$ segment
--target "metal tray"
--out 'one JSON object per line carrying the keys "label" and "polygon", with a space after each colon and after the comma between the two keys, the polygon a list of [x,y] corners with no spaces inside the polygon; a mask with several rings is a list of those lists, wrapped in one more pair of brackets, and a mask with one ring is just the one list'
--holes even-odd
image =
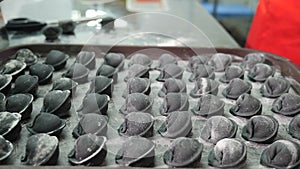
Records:
{"label": "metal tray", "polygon": [[[26,45],[13,47],[0,51],[0,65],[11,56],[19,49],[24,48],[28,48],[37,53],[43,56],[53,49],[61,50],[71,56],[75,56],[82,50],[92,51],[96,52],[97,57],[97,67],[99,66],[103,55],[108,52],[117,52],[124,53],[126,57],[136,52],[144,53],[150,56],[151,58],[156,59],[163,53],[171,53],[179,57],[182,60],[178,63],[184,67],[188,58],[196,54],[201,54],[217,52],[232,54],[239,56],[234,61],[241,61],[246,54],[258,51],[241,48],[229,49],[231,48],[199,48],[177,47],[153,47],[149,46],[145,47],[127,46],[113,46],[79,45],[59,45],[35,44],[33,45]],[[105,163],[102,168],[124,167],[115,165],[112,161],[114,159],[115,153],[121,145],[124,140],[115,131],[123,121],[123,117],[118,111],[125,100],[119,96],[125,86],[123,79],[127,71],[119,72],[119,77],[118,82],[115,86],[115,90],[112,99],[112,101],[109,105],[109,116],[108,137],[111,141],[108,144],[109,152]],[[79,86],[77,90],[76,95],[73,99],[72,104],[71,117],[66,119],[67,123],[67,127],[63,131],[60,141],[60,155],[57,166],[44,166],[38,167],[38,169],[73,168],[68,162],[67,155],[73,147],[75,140],[71,134],[73,129],[79,120],[79,117],[76,111],[89,87],[89,82]],[[300,75],[299,68],[288,60],[272,54],[268,53],[267,58],[270,64],[271,64],[283,73],[291,82],[293,88],[292,92],[300,93],[300,88],[298,82],[300,82]],[[24,153],[26,141],[29,134],[25,128],[24,123],[22,130],[20,139],[14,142],[15,148],[14,153],[8,158],[6,166],[0,166],[0,168],[22,168],[26,167],[31,168],[30,166],[21,166],[20,159]],[[261,151],[266,145],[247,143],[249,148],[247,164],[247,168],[254,168],[261,167],[258,161]],[[156,149],[157,153],[156,162],[158,168],[166,168],[167,166],[163,164],[161,156],[170,143],[170,140],[161,138],[157,132],[152,139],[158,145]],[[40,97],[34,101],[34,107],[31,120],[40,110],[42,105],[43,97],[52,86],[48,85],[39,86],[38,96]],[[155,117],[155,121],[154,129],[158,129],[160,125],[163,121],[164,117],[160,116],[157,110],[163,99],[155,99],[153,115]],[[154,71],[150,74],[152,85],[151,97],[157,97],[157,93],[160,88],[162,83],[154,80],[158,75],[159,71]],[[225,116],[234,119],[239,125],[239,130],[246,121],[242,119],[232,116],[228,111],[234,101],[223,98],[226,104],[225,109]],[[291,139],[286,132],[286,125],[291,118],[284,117],[277,115],[273,115],[277,118],[281,120],[281,125],[279,137],[284,138]],[[198,137],[200,130],[205,122],[205,118],[193,117],[193,137]],[[210,144],[205,144],[205,148],[201,161],[201,168],[207,168],[207,154],[214,146]],[[71,57],[65,69],[54,74],[53,79],[58,79],[74,61],[75,57]],[[267,104],[264,108],[267,114],[271,114],[270,107],[273,99],[262,98]],[[196,104],[197,100],[190,98],[190,108]],[[226,85],[221,83],[218,96],[222,97],[220,93]],[[193,87],[193,83],[187,83],[188,92]],[[185,71],[184,80],[187,81],[189,73]],[[90,80],[95,74],[96,70],[92,70],[90,76]],[[259,92],[255,91],[253,94],[260,98]],[[255,84],[254,90],[258,89],[259,84]],[[219,78],[222,73],[217,73],[217,79]],[[87,167],[80,166],[75,168],[86,168]],[[237,137],[238,139],[240,134],[238,131]],[[43,57],[39,58],[43,61]]]}

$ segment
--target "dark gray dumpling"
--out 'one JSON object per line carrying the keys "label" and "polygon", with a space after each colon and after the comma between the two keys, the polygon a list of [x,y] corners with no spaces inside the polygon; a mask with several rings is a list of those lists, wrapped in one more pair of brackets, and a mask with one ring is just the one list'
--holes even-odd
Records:
{"label": "dark gray dumpling", "polygon": [[79,63],[80,63],[90,70],[95,69],[96,63],[96,59],[95,55],[96,56],[95,52],[84,51],[80,51],[82,52],[79,52],[76,58],[76,62]]}
{"label": "dark gray dumpling", "polygon": [[104,58],[104,64],[110,65],[111,66],[117,69],[119,70],[117,71],[122,71],[124,67],[124,65],[125,55],[121,53],[109,53],[105,55]]}
{"label": "dark gray dumpling", "polygon": [[226,68],[225,73],[224,75],[220,77],[220,81],[224,83],[226,83],[231,82],[229,81],[235,78],[238,78],[243,79],[244,77],[244,71],[242,67],[238,66],[230,66]]}
{"label": "dark gray dumpling", "polygon": [[190,95],[190,96],[194,98],[201,97],[203,95],[208,94],[217,95],[218,91],[219,83],[217,81],[210,79],[205,78],[201,78],[196,81],[193,89],[191,90]]}
{"label": "dark gray dumpling", "polygon": [[53,114],[47,113],[41,113],[36,116],[31,124],[27,125],[27,127],[28,131],[32,134],[43,133],[51,135],[59,136],[62,130],[66,125],[65,121],[61,119],[57,116]]}
{"label": "dark gray dumpling", "polygon": [[245,93],[240,96],[239,97],[237,100],[235,105],[230,108],[230,113],[234,115],[247,118],[252,117],[252,116],[261,114],[262,109],[262,105],[261,103],[258,99],[253,96],[249,94]]}
{"label": "dark gray dumpling", "polygon": [[293,137],[298,139],[299,141],[300,139],[300,114],[299,114],[293,118],[289,124],[289,134]]}
{"label": "dark gray dumpling", "polygon": [[6,103],[6,111],[20,113],[22,116],[22,120],[29,119],[31,115],[33,108],[32,104],[34,99],[33,95],[29,94],[25,94],[19,93],[20,94],[15,94],[8,97],[7,96]]}
{"label": "dark gray dumpling", "polygon": [[104,161],[107,154],[106,146],[107,138],[103,136],[98,136],[91,134],[86,134],[81,136],[77,139],[73,150],[69,153],[68,158],[69,158],[69,162],[74,165],[97,166],[101,165]]}
{"label": "dark gray dumpling", "polygon": [[0,112],[1,112],[5,111],[6,107],[6,96],[2,93],[0,93]]}
{"label": "dark gray dumpling", "polygon": [[25,49],[20,49],[15,53],[13,57],[17,60],[19,60],[26,63],[27,66],[30,66],[36,63],[37,63],[38,59],[37,55],[36,55],[29,49],[23,48]]}
{"label": "dark gray dumpling", "polygon": [[274,75],[275,71],[276,70],[272,67],[266,64],[260,63],[256,64],[252,69],[251,68],[248,74],[248,76],[250,79],[251,80],[259,82],[263,82],[269,77]]}
{"label": "dark gray dumpling", "polygon": [[153,167],[154,165],[155,147],[155,143],[145,138],[138,136],[131,136],[123,143],[122,147],[118,152],[115,158],[116,163],[124,166],[139,167]]}
{"label": "dark gray dumpling", "polygon": [[80,63],[76,63],[74,64],[68,69],[66,73],[63,74],[63,76],[71,79],[77,82],[77,83],[82,84],[88,82],[89,69],[85,67],[85,66]]}
{"label": "dark gray dumpling", "polygon": [[92,113],[88,114],[86,114],[82,116],[79,122],[72,132],[72,135],[76,138],[77,138],[82,135],[90,133],[99,136],[105,136],[107,131],[108,118],[106,116]]}
{"label": "dark gray dumpling", "polygon": [[235,99],[235,100],[241,95],[245,93],[251,93],[252,85],[250,83],[238,78],[234,78],[236,79],[231,80],[228,86],[224,89],[222,93],[224,97],[231,99]]}
{"label": "dark gray dumpling", "polygon": [[48,64],[53,66],[56,71],[59,70],[63,69],[65,66],[69,57],[69,56],[62,52],[58,50],[51,50],[47,55],[46,57],[45,64]]}
{"label": "dark gray dumpling", "polygon": [[165,164],[172,167],[199,167],[199,165],[202,155],[203,148],[203,144],[199,142],[195,139],[193,138],[189,138],[181,137],[176,139],[172,142],[172,143],[169,149],[165,152],[163,156]]}
{"label": "dark gray dumpling", "polygon": [[236,123],[234,121],[227,118],[223,116],[213,116],[208,119],[202,129],[200,137],[206,141],[211,143],[215,144],[220,140],[226,138],[231,138],[235,137],[238,127]]}
{"label": "dark gray dumpling", "polygon": [[103,76],[113,79],[115,85],[117,83],[118,75],[118,69],[115,68],[109,65],[103,64],[97,69],[96,76],[102,75],[100,76]]}
{"label": "dark gray dumpling", "polygon": [[208,94],[206,94],[199,98],[197,105],[193,108],[191,110],[195,115],[199,115],[201,116],[208,117],[218,115],[223,115],[224,113],[224,109],[225,103],[216,96]]}
{"label": "dark gray dumpling", "polygon": [[149,78],[149,67],[138,64],[136,64],[132,65],[131,67],[129,67],[127,76],[124,79],[125,83],[126,82],[131,78],[137,77],[144,78]]}
{"label": "dark gray dumpling", "polygon": [[250,53],[248,54],[244,57],[243,64],[246,70],[248,70],[252,68],[257,64],[259,63],[263,63],[265,60],[265,54],[263,53]]}
{"label": "dark gray dumpling", "polygon": [[164,66],[161,71],[158,78],[157,77],[157,81],[164,81],[169,78],[183,79],[182,78],[184,70],[182,68],[175,64],[168,64]]}
{"label": "dark gray dumpling", "polygon": [[39,85],[40,84],[46,84],[51,82],[54,70],[53,66],[40,63],[36,63],[38,64],[35,64],[29,67],[29,74],[35,76],[39,77],[38,78]]}
{"label": "dark gray dumpling", "polygon": [[128,114],[132,112],[136,112],[140,111],[144,112],[151,113],[152,109],[153,100],[148,96],[144,94],[140,93],[133,93],[128,95],[125,101],[125,104],[120,108],[120,112],[123,114]]}
{"label": "dark gray dumpling", "polygon": [[80,110],[82,114],[88,114],[93,113],[101,115],[107,115],[108,105],[108,104],[110,100],[109,96],[104,94],[102,95],[101,95],[97,93],[88,93],[84,98],[81,106],[78,110],[79,112]]}
{"label": "dark gray dumpling", "polygon": [[231,65],[231,63],[233,58],[232,58],[233,56],[229,54],[219,53],[215,53],[217,54],[214,54],[211,58],[208,63],[209,65],[213,66],[216,72],[221,72],[225,71],[226,68]]}
{"label": "dark gray dumpling", "polygon": [[164,124],[161,126],[158,132],[164,137],[175,139],[173,138],[184,137],[185,137],[191,134],[192,128],[192,124],[191,115],[186,111],[174,111],[168,115],[166,120]]}
{"label": "dark gray dumpling", "polygon": [[261,92],[264,97],[275,98],[281,96],[283,94],[288,92],[290,87],[290,84],[285,78],[281,77],[269,77],[265,82],[263,86],[260,88]]}
{"label": "dark gray dumpling", "polygon": [[192,56],[189,60],[187,67],[187,71],[192,72],[193,72],[196,67],[201,64],[206,64],[208,61],[208,56],[204,55],[198,55],[196,56]]}
{"label": "dark gray dumpling", "polygon": [[8,94],[11,89],[12,83],[12,76],[10,75],[4,75],[0,74],[0,92],[4,94]]}
{"label": "dark gray dumpling", "polygon": [[269,143],[273,141],[276,138],[279,126],[279,124],[277,120],[271,116],[265,115],[259,115],[251,117],[249,120],[248,120],[246,125],[243,127],[242,132],[242,137],[247,140],[259,143]]}
{"label": "dark gray dumpling", "polygon": [[160,114],[165,115],[167,115],[175,111],[187,111],[189,108],[189,104],[188,95],[183,93],[168,93],[164,99],[164,100],[160,108]]}
{"label": "dark gray dumpling", "polygon": [[133,112],[125,116],[125,120],[124,123],[122,123],[118,131],[119,131],[119,134],[125,136],[133,136],[152,137],[153,135],[153,126],[154,122],[153,118],[150,114],[142,112]]}
{"label": "dark gray dumpling", "polygon": [[43,106],[41,111],[47,113],[51,113],[61,117],[69,116],[69,111],[71,107],[71,102],[70,91],[66,90],[64,91],[58,90],[54,90],[49,92],[48,93],[44,98],[43,105]]}
{"label": "dark gray dumpling", "polygon": [[283,94],[273,102],[272,106],[272,110],[273,112],[288,116],[293,116],[299,113],[300,111],[300,96],[298,95],[288,93],[284,93],[286,94]]}
{"label": "dark gray dumpling", "polygon": [[2,137],[4,136],[0,135],[0,163],[6,159],[10,156],[14,149],[13,144],[9,141]]}
{"label": "dark gray dumpling", "polygon": [[59,151],[59,142],[56,136],[50,136],[46,134],[37,134],[29,137],[26,144],[26,151],[21,161],[27,165],[35,166],[46,165],[55,165],[57,162]]}
{"label": "dark gray dumpling", "polygon": [[150,87],[151,83],[150,80],[146,78],[140,78],[137,77],[129,79],[127,83],[127,87],[122,96],[126,98],[128,94],[137,93],[142,93],[148,95],[150,94],[151,90],[151,85]]}
{"label": "dark gray dumpling", "polygon": [[159,97],[164,97],[169,93],[186,93],[187,89],[186,86],[186,84],[183,80],[179,79],[170,78],[166,80],[165,81],[162,88],[161,89],[158,94]]}
{"label": "dark gray dumpling", "polygon": [[172,55],[165,53],[167,54],[162,54],[159,59],[159,62],[158,69],[162,69],[165,65],[170,64],[177,64],[177,62],[176,58]]}
{"label": "dark gray dumpling", "polygon": [[193,71],[192,75],[189,77],[189,81],[192,82],[196,81],[197,79],[204,78],[214,79],[215,77],[214,68],[208,65],[200,64],[196,66]]}
{"label": "dark gray dumpling", "polygon": [[150,67],[153,62],[151,58],[148,55],[140,53],[135,53],[137,54],[132,55],[130,60],[128,64],[129,67],[133,65],[134,64],[139,64],[145,66]]}
{"label": "dark gray dumpling", "polygon": [[210,153],[208,157],[208,164],[211,166],[221,168],[232,168],[236,167],[241,166],[245,163],[247,156],[247,149],[246,145],[242,142],[236,139],[230,138],[226,138],[219,141],[218,141],[214,148]]}
{"label": "dark gray dumpling", "polygon": [[87,93],[92,93],[105,94],[109,96],[110,97],[112,97],[112,95],[114,88],[113,83],[113,79],[108,78],[108,77],[103,76],[99,75],[101,76],[97,76],[91,81],[90,86],[90,87]]}
{"label": "dark gray dumpling", "polygon": [[270,145],[264,150],[263,151],[261,155],[260,162],[263,165],[267,167],[276,168],[280,168],[295,169],[299,168],[300,160],[300,148],[298,144],[294,142],[286,140],[280,140],[276,141]]}
{"label": "dark gray dumpling", "polygon": [[33,95],[33,96],[37,96],[38,84],[38,77],[36,76],[26,75],[22,75],[18,77],[15,82],[15,85],[11,92],[14,94],[21,93],[29,93]]}

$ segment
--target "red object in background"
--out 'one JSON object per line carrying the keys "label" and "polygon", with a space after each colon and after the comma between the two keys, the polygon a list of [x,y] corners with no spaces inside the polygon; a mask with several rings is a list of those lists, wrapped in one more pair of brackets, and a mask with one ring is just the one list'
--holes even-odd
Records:
{"label": "red object in background", "polygon": [[256,13],[253,19],[252,25],[249,32],[245,47],[266,51],[288,58],[299,66],[300,66],[300,9],[300,0],[260,0],[257,9]]}

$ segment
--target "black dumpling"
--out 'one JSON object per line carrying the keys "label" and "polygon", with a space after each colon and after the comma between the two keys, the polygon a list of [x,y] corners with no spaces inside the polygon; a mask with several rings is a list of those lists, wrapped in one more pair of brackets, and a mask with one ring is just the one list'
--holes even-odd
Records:
{"label": "black dumpling", "polygon": [[108,106],[110,99],[108,95],[103,94],[103,95],[96,93],[88,93],[84,98],[81,106],[78,110],[79,112],[80,110],[82,114],[88,114],[93,113],[101,115],[107,115]]}
{"label": "black dumpling", "polygon": [[99,75],[101,76],[97,76],[91,81],[89,91],[88,89],[88,93],[92,93],[105,94],[109,96],[110,97],[112,97],[112,95],[114,88],[113,83],[113,79],[108,78],[108,77],[103,76]]}
{"label": "black dumpling", "polygon": [[11,92],[14,94],[21,93],[29,93],[35,96],[37,95],[38,85],[38,77],[36,76],[26,75],[22,75],[18,77],[15,82],[15,85]]}
{"label": "black dumpling", "polygon": [[13,59],[9,59],[11,60],[8,60],[5,64],[1,66],[0,71],[1,74],[6,74],[10,75],[14,77],[18,75],[24,74],[26,66],[26,63],[25,62]]}
{"label": "black dumpling", "polygon": [[190,136],[192,131],[192,122],[190,113],[186,111],[174,111],[167,116],[166,120],[159,129],[159,131],[158,131],[163,137],[170,138],[174,139],[174,138]]}
{"label": "black dumpling", "polygon": [[179,79],[170,78],[166,80],[165,81],[161,89],[158,94],[158,96],[163,97],[164,97],[169,93],[186,93],[187,91],[186,84],[183,80]]}
{"label": "black dumpling", "polygon": [[96,63],[96,59],[95,55],[96,56],[95,52],[84,51],[80,51],[82,52],[79,52],[76,58],[76,62],[79,63],[80,63],[90,70],[95,69]]}
{"label": "black dumpling", "polygon": [[211,59],[209,60],[208,64],[214,67],[214,70],[217,72],[221,72],[225,71],[226,68],[231,65],[232,59],[234,58],[232,58],[233,56],[228,54],[220,53],[215,53],[217,54],[212,55]]}
{"label": "black dumpling", "polygon": [[43,133],[56,136],[58,137],[66,125],[65,121],[61,119],[57,116],[53,114],[45,113],[41,113],[36,116],[31,124],[27,125],[27,127],[28,131],[32,134]]}
{"label": "black dumpling", "polygon": [[69,56],[62,52],[63,51],[55,50],[51,50],[47,55],[46,57],[45,64],[48,64],[53,66],[56,71],[59,70],[63,69],[65,66],[69,57]]}
{"label": "black dumpling", "polygon": [[167,151],[163,154],[164,163],[172,167],[199,167],[199,165],[202,155],[203,148],[203,144],[198,141],[196,140],[198,139],[181,137],[174,140]]}
{"label": "black dumpling", "polygon": [[237,100],[235,105],[230,108],[230,113],[234,115],[247,118],[251,117],[255,115],[260,115],[262,110],[262,104],[258,99],[253,96],[249,94],[242,94]]}
{"label": "black dumpling", "polygon": [[251,53],[247,54],[244,58],[243,62],[243,66],[244,66],[246,70],[248,70],[254,67],[256,64],[265,62],[265,54],[263,53]]}
{"label": "black dumpling", "polygon": [[7,96],[6,103],[6,111],[20,113],[22,116],[22,120],[26,120],[26,119],[30,118],[33,109],[33,105],[32,105],[34,98],[31,94],[26,94],[18,93],[20,94],[15,94],[8,97]]}
{"label": "black dumpling", "polygon": [[211,116],[206,122],[203,128],[202,129],[200,137],[204,140],[210,143],[216,144],[219,140],[226,138],[231,138],[235,137],[238,127],[236,123],[234,121],[223,116]]}
{"label": "black dumpling", "polygon": [[157,81],[164,81],[169,78],[182,79],[183,74],[184,70],[182,68],[175,64],[168,64],[166,65],[162,68],[158,78],[157,77]]}
{"label": "black dumpling", "polygon": [[135,64],[138,64],[149,67],[151,66],[153,62],[152,60],[148,55],[140,53],[134,53],[136,54],[132,55],[128,64],[129,67]]}
{"label": "black dumpling", "polygon": [[249,79],[253,81],[262,82],[263,82],[269,77],[274,75],[275,71],[275,69],[269,65],[261,63],[256,64],[254,67],[253,66],[250,70],[248,74]]}
{"label": "black dumpling", "polygon": [[123,114],[128,114],[132,112],[136,112],[140,111],[144,112],[151,113],[152,109],[153,100],[148,96],[144,94],[140,93],[131,93],[133,94],[129,94],[126,99],[125,104],[120,108],[120,112]]}
{"label": "black dumpling", "polygon": [[269,77],[265,82],[263,86],[260,88],[261,92],[264,97],[275,98],[281,96],[283,94],[288,92],[290,87],[290,84],[285,78],[281,77]]}
{"label": "black dumpling", "polygon": [[12,143],[4,138],[2,137],[4,136],[0,135],[0,162],[1,164],[3,160],[4,162],[12,153],[14,149],[14,147]]}
{"label": "black dumpling", "polygon": [[286,94],[283,94],[273,102],[272,107],[272,111],[276,113],[288,116],[293,116],[299,113],[300,111],[300,96],[298,95],[288,93],[284,93]]}
{"label": "black dumpling", "polygon": [[208,164],[211,166],[221,168],[233,168],[241,166],[246,163],[245,162],[247,157],[247,149],[246,145],[242,142],[236,139],[230,138],[226,138],[217,142],[217,143],[214,148],[210,153],[208,157]]}
{"label": "black dumpling", "polygon": [[111,66],[117,69],[119,70],[117,71],[119,71],[123,70],[124,66],[125,55],[121,53],[109,53],[105,55],[104,58],[104,64],[110,65]]}
{"label": "black dumpling", "polygon": [[216,96],[208,94],[206,94],[199,98],[197,105],[193,108],[191,110],[195,115],[199,115],[201,116],[208,117],[218,115],[223,115],[224,113],[224,109],[225,103]]}
{"label": "black dumpling", "polygon": [[277,120],[271,116],[265,115],[258,115],[252,117],[248,120],[246,125],[243,127],[242,132],[242,137],[247,140],[259,143],[269,143],[273,141],[277,135],[279,124]]}
{"label": "black dumpling", "polygon": [[39,77],[38,78],[39,85],[40,84],[46,84],[51,82],[54,70],[53,66],[40,63],[36,63],[38,64],[35,64],[29,67],[29,74],[35,76]]}
{"label": "black dumpling", "polygon": [[0,131],[0,136],[2,136],[7,140],[11,141],[15,141],[18,137],[19,138],[22,127],[21,126],[21,116],[19,113],[1,112],[0,113],[0,124],[1,122]]}
{"label": "black dumpling", "polygon": [[91,134],[86,134],[81,136],[76,140],[74,148],[68,155],[69,161],[72,165],[76,165],[95,166],[100,166],[104,161],[106,157],[107,153],[106,146],[107,138],[103,136],[98,136]]}
{"label": "black dumpling", "polygon": [[189,108],[189,99],[187,94],[183,93],[168,93],[164,99],[164,100],[159,110],[160,110],[160,114],[165,115],[167,115],[175,111],[187,111]]}
{"label": "black dumpling", "polygon": [[99,75],[103,76],[113,79],[114,83],[117,83],[118,77],[118,69],[115,68],[109,65],[103,64],[97,69],[96,76],[101,76]]}
{"label": "black dumpling", "polygon": [[53,83],[53,85],[51,90],[69,90],[72,94],[76,93],[76,88],[77,90],[78,83],[69,78],[62,78],[55,80]]}
{"label": "black dumpling", "polygon": [[197,56],[193,56],[189,59],[187,67],[187,71],[192,72],[193,72],[196,67],[201,64],[206,64],[208,61],[208,56],[204,55],[195,55]]}
{"label": "black dumpling", "polygon": [[194,68],[192,73],[190,77],[189,76],[189,81],[192,82],[196,81],[197,79],[204,78],[214,79],[215,77],[214,68],[208,65],[200,64],[198,65]]}
{"label": "black dumpling", "polygon": [[86,114],[82,116],[79,122],[72,132],[72,135],[76,138],[77,138],[82,135],[89,133],[99,136],[105,136],[107,131],[108,118],[106,116],[92,113],[88,114]]}
{"label": "black dumpling", "polygon": [[124,166],[139,167],[152,167],[154,166],[155,148],[155,143],[145,138],[138,136],[131,136],[123,143],[122,147],[118,152],[115,158],[116,163]]}
{"label": "black dumpling", "polygon": [[151,85],[150,87],[151,83],[150,80],[146,78],[140,78],[137,77],[129,79],[127,83],[127,87],[123,94],[123,98],[124,97],[126,98],[128,94],[137,93],[142,93],[148,95],[150,94],[151,90]]}
{"label": "black dumpling", "polygon": [[7,75],[3,74],[5,75],[0,74],[0,92],[4,94],[8,94],[11,89],[12,83],[12,77],[11,75]]}
{"label": "black dumpling", "polygon": [[231,99],[235,99],[235,100],[241,95],[245,93],[251,93],[252,85],[248,82],[245,81],[241,79],[236,78],[232,80],[231,80],[228,85],[223,91],[222,93],[224,97]]}
{"label": "black dumpling", "polygon": [[131,78],[137,77],[144,78],[149,78],[149,67],[138,64],[136,64],[132,65],[131,67],[129,67],[127,76],[124,79],[125,83],[126,82]]}
{"label": "black dumpling", "polygon": [[291,136],[298,139],[299,141],[300,139],[300,114],[299,114],[296,116],[290,121],[288,129],[289,129],[288,131]]}
{"label": "black dumpling", "polygon": [[133,112],[125,116],[125,120],[124,121],[121,125],[118,131],[119,131],[119,134],[123,136],[133,136],[152,137],[153,135],[153,128],[154,120],[152,116],[148,113],[140,112]]}
{"label": "black dumpling", "polygon": [[158,69],[162,69],[165,65],[170,64],[177,64],[177,60],[173,55],[169,54],[165,53],[167,54],[162,54],[159,59],[158,68]]}
{"label": "black dumpling", "polygon": [[23,48],[25,49],[20,49],[14,54],[14,58],[17,60],[19,60],[26,63],[27,66],[30,66],[37,63],[38,59],[37,55],[36,55],[29,49]]}
{"label": "black dumpling", "polygon": [[190,96],[194,98],[197,98],[202,96],[203,95],[208,94],[217,95],[218,91],[219,83],[216,81],[211,79],[203,78],[199,78],[195,83],[194,87],[190,92]]}
{"label": "black dumpling", "polygon": [[67,90],[63,91],[59,90],[54,90],[49,92],[48,92],[46,96],[44,98],[42,110],[41,112],[49,113],[54,114],[60,117],[70,116],[69,115],[71,107],[71,98],[70,91]]}
{"label": "black dumpling", "polygon": [[265,166],[267,167],[276,168],[285,168],[294,169],[299,168],[300,160],[300,148],[298,144],[294,142],[286,140],[280,140],[276,141],[270,145],[264,150],[263,151],[260,158],[260,163]]}
{"label": "black dumpling", "polygon": [[26,150],[25,154],[21,160],[24,164],[33,166],[50,165],[54,165],[57,163],[59,151],[59,142],[56,136],[50,136],[46,134],[37,134],[29,137],[26,144]]}
{"label": "black dumpling", "polygon": [[67,71],[67,72],[63,74],[63,76],[71,79],[75,81],[80,84],[85,83],[88,81],[89,69],[87,68],[83,65],[79,63],[76,63],[72,65]]}
{"label": "black dumpling", "polygon": [[228,67],[227,67],[225,71],[225,74],[224,75],[220,77],[220,81],[224,83],[227,83],[231,81],[232,79],[237,78],[243,79],[244,77],[244,71],[242,67],[233,65]]}

